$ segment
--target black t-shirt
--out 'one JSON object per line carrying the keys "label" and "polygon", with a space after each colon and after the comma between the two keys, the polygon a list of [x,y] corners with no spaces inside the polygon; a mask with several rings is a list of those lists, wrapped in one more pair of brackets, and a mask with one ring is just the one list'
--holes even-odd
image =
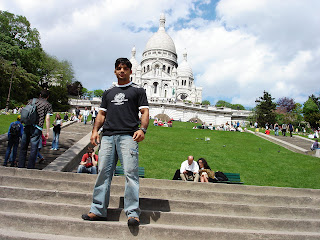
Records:
{"label": "black t-shirt", "polygon": [[148,108],[148,103],[146,94],[144,89],[136,84],[130,82],[130,84],[113,86],[104,92],[100,109],[106,111],[106,117],[105,122],[103,128],[103,135],[107,136],[123,134],[127,134],[131,135],[138,129],[139,123],[139,110],[143,108]]}

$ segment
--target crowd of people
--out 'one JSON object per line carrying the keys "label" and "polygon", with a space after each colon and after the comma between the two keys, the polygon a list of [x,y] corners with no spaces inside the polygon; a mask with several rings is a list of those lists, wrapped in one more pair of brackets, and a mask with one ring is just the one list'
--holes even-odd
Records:
{"label": "crowd of people", "polygon": [[173,125],[172,126],[173,122],[173,119],[171,119],[168,121],[164,121],[160,120],[157,118],[155,118],[153,124],[155,126],[168,127],[172,127]]}

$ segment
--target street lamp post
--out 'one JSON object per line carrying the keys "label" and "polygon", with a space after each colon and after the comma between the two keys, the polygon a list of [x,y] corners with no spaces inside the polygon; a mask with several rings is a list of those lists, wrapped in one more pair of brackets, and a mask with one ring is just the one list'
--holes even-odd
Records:
{"label": "street lamp post", "polygon": [[9,89],[8,96],[6,104],[6,112],[8,112],[9,108],[10,95],[11,91],[12,84],[14,72],[16,67],[17,67],[17,63],[14,61],[15,62],[11,62],[13,63],[11,64],[13,68],[12,71],[12,73],[10,83]]}

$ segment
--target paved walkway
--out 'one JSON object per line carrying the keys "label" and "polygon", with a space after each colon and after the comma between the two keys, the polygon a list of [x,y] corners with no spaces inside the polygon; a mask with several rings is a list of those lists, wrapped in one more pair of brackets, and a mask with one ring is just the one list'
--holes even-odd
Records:
{"label": "paved walkway", "polygon": [[[68,122],[63,124],[65,125],[61,131],[59,142],[59,148],[57,151],[51,150],[52,140],[53,133],[51,128],[49,139],[47,141],[47,145],[41,149],[41,153],[45,160],[45,162],[40,164],[39,163],[35,164],[37,169],[43,169],[53,161],[64,153],[71,147],[81,139],[87,135],[92,129],[92,125],[88,124],[86,125],[82,122],[83,123],[73,122]],[[7,137],[1,134],[0,143],[0,163],[2,167],[4,161],[7,144]],[[20,147],[18,148],[17,159],[18,161]],[[90,141],[88,138],[88,142]]]}
{"label": "paved walkway", "polygon": [[302,137],[297,135],[293,135],[291,138],[289,134],[286,134],[286,136],[274,136],[273,132],[269,135],[259,132],[255,133],[252,131],[248,130],[248,132],[250,132],[260,137],[279,145],[284,147],[294,152],[310,155],[314,155],[315,153],[310,150],[310,147],[314,140]]}

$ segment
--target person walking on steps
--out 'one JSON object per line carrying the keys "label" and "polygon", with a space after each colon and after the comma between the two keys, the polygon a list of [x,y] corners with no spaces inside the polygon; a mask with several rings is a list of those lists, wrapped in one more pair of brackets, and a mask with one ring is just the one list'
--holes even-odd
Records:
{"label": "person walking on steps", "polygon": [[[48,140],[50,129],[50,115],[52,115],[52,106],[47,100],[49,97],[49,90],[42,90],[40,94],[39,98],[35,99],[36,110],[38,117],[35,124],[25,124],[24,131],[22,136],[21,143],[18,165],[19,168],[25,168],[26,159],[28,146],[31,142],[30,150],[30,154],[28,160],[27,169],[31,169],[35,168],[35,164],[37,156],[39,143],[42,133],[44,122],[46,119],[46,132],[45,136]],[[33,103],[33,99],[29,100],[29,104]]]}
{"label": "person walking on steps", "polygon": [[21,123],[20,119],[20,115],[18,115],[17,120],[17,121],[11,123],[9,127],[8,134],[8,144],[5,156],[5,160],[3,166],[7,166],[8,160],[10,156],[12,149],[12,157],[10,166],[12,167],[15,166],[15,163],[17,152],[18,147],[21,136],[22,138],[23,130],[23,126]]}
{"label": "person walking on steps", "polygon": [[[149,122],[149,107],[145,90],[141,87],[130,81],[130,76],[132,72],[132,63],[126,58],[118,58],[115,63],[115,74],[119,83],[104,92],[97,118],[93,127],[91,138],[91,143],[94,145],[101,143],[99,154],[99,168],[96,183],[93,192],[93,199],[89,213],[82,215],[82,219],[92,221],[107,220],[107,208],[109,204],[110,192],[110,187],[117,160],[119,159],[124,170],[124,174],[126,179],[124,197],[124,211],[128,219],[128,226],[138,226],[140,223],[139,193],[138,156],[139,156],[138,143],[144,140]],[[103,130],[101,142],[98,131],[103,125]],[[141,123],[139,129],[139,111],[141,114]]]}

